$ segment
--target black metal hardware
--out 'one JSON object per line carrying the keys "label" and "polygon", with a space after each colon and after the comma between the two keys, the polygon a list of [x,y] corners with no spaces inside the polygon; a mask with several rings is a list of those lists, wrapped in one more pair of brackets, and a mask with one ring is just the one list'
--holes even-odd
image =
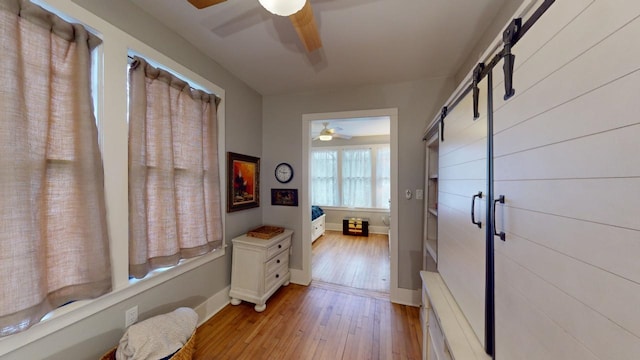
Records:
{"label": "black metal hardware", "polygon": [[440,123],[441,129],[441,134],[440,132],[441,137],[441,141],[444,141],[444,128],[445,124],[444,123],[444,119],[446,118],[448,111],[448,107],[446,106],[444,106],[441,111]]}
{"label": "black metal hardware", "polygon": [[497,232],[496,225],[496,220],[495,222],[496,216],[495,217],[496,211],[496,205],[498,202],[502,204],[506,203],[505,202],[505,196],[500,194],[499,198],[494,200],[493,209],[493,230],[494,236],[499,236],[502,241],[506,241],[506,236],[505,232],[501,231],[500,233]]}
{"label": "black metal hardware", "polygon": [[487,177],[487,188],[485,239],[485,332],[485,352],[494,358],[495,342],[495,271],[493,224],[493,220],[490,216],[494,191],[494,169],[493,146],[493,125],[494,120],[493,107],[493,67],[489,67],[487,75]]}
{"label": "black metal hardware", "polygon": [[473,104],[474,120],[480,118],[479,109],[479,95],[480,89],[479,91],[478,85],[481,80],[481,76],[485,66],[484,63],[479,63],[476,67],[473,72],[473,80],[472,84],[473,90]]}
{"label": "black metal hardware", "polygon": [[[545,0],[528,19],[524,24],[521,19],[515,19],[504,32],[511,31],[508,37],[510,40],[509,49],[504,48],[493,57],[490,61],[486,63],[484,68],[481,73],[478,80],[480,80],[487,76],[489,71],[495,67],[506,54],[511,54],[509,61],[505,59],[505,65],[509,64],[505,68],[511,76],[505,76],[505,100],[512,96],[515,92],[512,85],[513,66],[515,57],[510,51],[516,44],[553,4],[556,0]],[[447,105],[448,111],[452,111],[474,87],[472,82],[466,87]],[[516,21],[522,25],[517,27],[517,31],[512,31],[515,29],[510,29]],[[440,117],[441,127],[443,118]],[[503,41],[505,36],[503,32]]]}
{"label": "black metal hardware", "polygon": [[282,246],[280,243],[278,246],[279,249],[283,247]]}
{"label": "black metal hardware", "polygon": [[477,192],[479,193],[473,195],[472,199],[471,210],[471,219],[473,224],[478,226],[478,228],[482,228],[482,222],[480,221],[475,222],[475,199],[478,198],[482,199],[482,195],[483,196],[481,191]]}
{"label": "black metal hardware", "polygon": [[279,274],[275,274],[277,275],[274,277],[279,278]]}
{"label": "black metal hardware", "polygon": [[279,258],[277,261],[278,264],[281,262]]}
{"label": "black metal hardware", "polygon": [[515,90],[513,88],[513,73],[515,60],[515,56],[511,52],[512,47],[515,43],[518,37],[522,24],[522,18],[515,18],[503,32],[503,39],[504,45],[503,54],[504,62],[503,66],[505,91],[504,100],[507,100],[515,94]]}

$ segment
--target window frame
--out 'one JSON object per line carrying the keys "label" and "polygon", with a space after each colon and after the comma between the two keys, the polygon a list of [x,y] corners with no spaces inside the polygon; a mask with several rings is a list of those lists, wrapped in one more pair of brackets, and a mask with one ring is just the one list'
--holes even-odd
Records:
{"label": "window frame", "polygon": [[[224,89],[189,68],[118,28],[70,0],[30,0],[36,4],[68,21],[81,24],[102,40],[102,44],[95,48],[92,54],[92,64],[98,64],[98,70],[92,74],[92,92],[97,98],[93,104],[98,130],[98,141],[103,160],[108,229],[110,240],[110,253],[112,264],[112,291],[96,299],[78,301],[58,308],[41,321],[25,331],[0,338],[0,357],[76,323],[157,286],[225,256],[227,244],[226,237],[226,211],[222,208],[222,248],[195,258],[180,261],[179,266],[157,269],[142,279],[131,281],[128,276],[128,173],[127,166],[128,156],[127,141],[128,135],[127,112],[127,54],[135,53],[147,59],[154,59],[166,69],[171,69],[181,77],[190,80],[190,84],[200,84],[222,99],[218,107],[218,150],[219,164],[225,164],[225,115],[226,95]],[[220,168],[221,204],[226,204],[226,187],[225,170]],[[204,68],[200,68],[201,73],[216,76]],[[94,78],[99,82],[94,84]]]}

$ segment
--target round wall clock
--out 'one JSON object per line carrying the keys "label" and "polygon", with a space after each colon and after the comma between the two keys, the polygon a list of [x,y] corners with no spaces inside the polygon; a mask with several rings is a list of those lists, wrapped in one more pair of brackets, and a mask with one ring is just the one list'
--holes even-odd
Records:
{"label": "round wall clock", "polygon": [[294,174],[293,169],[291,165],[287,163],[281,163],[276,166],[275,171],[275,178],[281,183],[287,183],[291,181],[292,179]]}

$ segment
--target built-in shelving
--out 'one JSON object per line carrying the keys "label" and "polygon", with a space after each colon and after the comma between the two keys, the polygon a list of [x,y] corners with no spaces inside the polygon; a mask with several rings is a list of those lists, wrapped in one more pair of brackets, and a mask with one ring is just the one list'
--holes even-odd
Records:
{"label": "built-in shelving", "polygon": [[428,237],[425,243],[425,251],[426,251],[430,254],[432,258],[436,259],[437,255],[437,239],[429,238]]}
{"label": "built-in shelving", "polygon": [[[438,177],[439,169],[438,165],[439,151],[439,136],[437,130],[426,142],[425,157],[426,161],[425,168],[425,180],[426,194],[424,212],[424,218],[425,225],[423,237],[424,248],[423,252],[423,267],[426,271],[431,258],[432,264],[437,265],[438,256],[438,212],[437,208],[438,196]],[[435,265],[428,270],[435,271]]]}

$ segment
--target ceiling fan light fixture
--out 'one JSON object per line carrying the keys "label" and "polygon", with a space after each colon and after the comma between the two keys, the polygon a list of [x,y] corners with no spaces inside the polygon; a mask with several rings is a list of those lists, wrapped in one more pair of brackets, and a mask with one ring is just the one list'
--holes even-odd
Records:
{"label": "ceiling fan light fixture", "polygon": [[328,141],[332,140],[332,135],[328,134],[320,134],[322,135],[318,135],[320,136],[318,137],[320,141]]}
{"label": "ceiling fan light fixture", "polygon": [[267,10],[272,13],[276,15],[283,16],[289,16],[294,14],[302,9],[305,4],[307,0],[259,0],[259,3]]}

